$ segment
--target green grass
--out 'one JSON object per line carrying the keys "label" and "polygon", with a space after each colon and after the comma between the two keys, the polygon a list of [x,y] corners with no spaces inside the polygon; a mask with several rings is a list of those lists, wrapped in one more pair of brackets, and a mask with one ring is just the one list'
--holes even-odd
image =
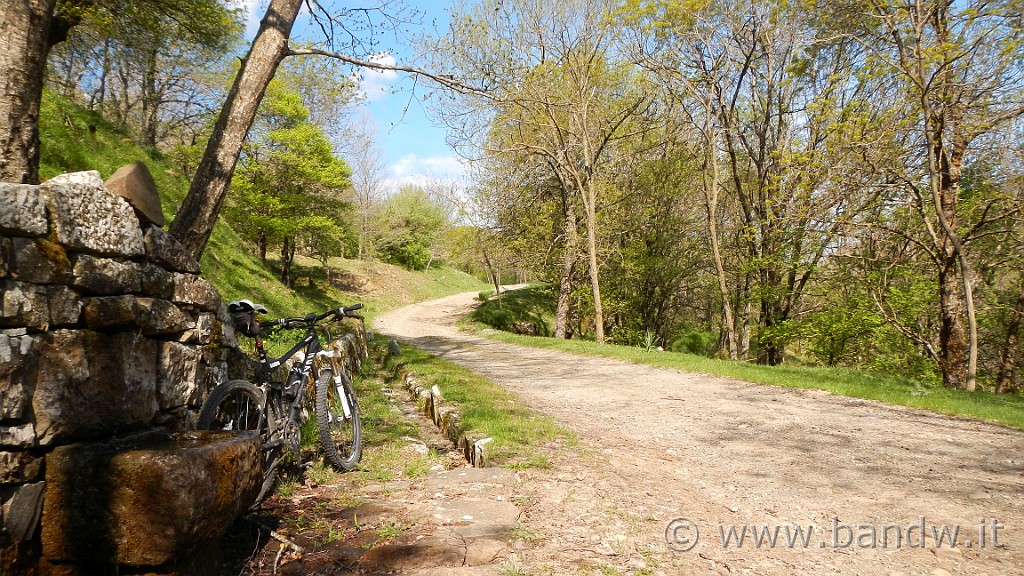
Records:
{"label": "green grass", "polygon": [[485,301],[468,316],[468,321],[479,322],[500,330],[542,336],[550,336],[553,332],[554,317],[551,311],[555,309],[557,301],[557,291],[546,285],[537,285],[502,293],[499,297],[493,294],[493,290],[481,292],[480,299]]}
{"label": "green grass", "polygon": [[538,449],[543,446],[555,442],[573,444],[577,441],[570,432],[556,424],[552,418],[529,409],[517,401],[513,395],[490,380],[457,365],[412,347],[402,345],[402,356],[393,361],[401,362],[402,370],[415,372],[418,382],[425,387],[439,386],[445,402],[458,405],[457,410],[468,433],[482,434],[494,440],[486,447],[492,463],[517,468],[529,467],[550,468],[550,462]]}
{"label": "green grass", "polygon": [[[222,217],[216,224],[200,262],[203,276],[217,288],[225,302],[245,298],[264,304],[272,317],[302,315],[356,302],[366,303],[365,314],[369,319],[384,311],[419,300],[483,288],[485,284],[473,277],[450,268],[431,269],[425,272],[412,272],[382,263],[335,259],[330,262],[334,276],[328,284],[325,271],[318,261],[299,257],[293,267],[293,274],[297,279],[292,289],[282,285],[277,278],[278,262],[272,258],[265,264]],[[159,193],[164,214],[169,224],[187,192],[189,183],[172,162],[156,150],[138,146],[124,132],[95,113],[79,107],[50,91],[45,91],[40,121],[41,153],[40,175],[44,180],[65,172],[96,170],[105,180],[123,165],[136,161],[144,162],[153,176]],[[348,286],[338,280],[346,278],[360,280],[365,277],[378,279],[369,290],[361,289],[362,282],[353,281]]]}
{"label": "green grass", "polygon": [[598,356],[688,372],[716,375],[760,384],[828,391],[836,395],[881,401],[890,404],[924,409],[944,414],[979,419],[1024,429],[1024,394],[994,394],[986,392],[966,392],[897,376],[860,371],[848,368],[811,367],[805,366],[765,366],[748,363],[714,359],[684,353],[647,351],[641,348],[596,343],[591,341],[530,337],[502,332],[490,332],[487,337],[511,343],[584,355]]}

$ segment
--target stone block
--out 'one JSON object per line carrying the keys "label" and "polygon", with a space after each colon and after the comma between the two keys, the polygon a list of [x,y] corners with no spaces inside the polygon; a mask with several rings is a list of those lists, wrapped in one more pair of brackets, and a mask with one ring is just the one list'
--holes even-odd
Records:
{"label": "stone block", "polygon": [[210,312],[201,312],[196,315],[195,330],[195,343],[203,345],[221,342],[221,329],[220,322],[215,314]]}
{"label": "stone block", "polygon": [[70,279],[70,263],[64,249],[59,245],[42,238],[33,239],[21,238],[14,238],[11,242],[11,274],[21,281],[38,284],[64,284]]}
{"label": "stone block", "polygon": [[37,438],[35,434],[33,425],[29,423],[24,424],[0,425],[0,447],[17,448],[29,448],[37,445]]}
{"label": "stone block", "polygon": [[173,342],[161,342],[158,363],[158,383],[157,396],[160,409],[165,411],[178,409],[198,404],[199,391],[206,378],[202,362],[202,352],[195,347]]}
{"label": "stone block", "polygon": [[103,258],[82,254],[74,257],[72,285],[88,293],[103,295],[126,294],[140,293],[142,289],[142,268],[134,262]]}
{"label": "stone block", "polygon": [[175,274],[166,270],[159,266],[149,263],[145,263],[140,266],[140,270],[142,287],[142,294],[146,296],[170,300],[174,297],[175,283]]}
{"label": "stone block", "polygon": [[164,226],[165,221],[156,185],[149,170],[144,163],[137,161],[121,167],[105,182],[106,188],[125,199],[135,211],[136,215],[142,223],[146,224],[150,223],[160,227]]}
{"label": "stone block", "polygon": [[193,319],[171,303],[165,300],[128,295],[87,298],[83,300],[83,319],[87,328],[104,331],[131,328],[138,328],[147,336],[179,333],[194,327]]}
{"label": "stone block", "polygon": [[192,274],[199,274],[201,270],[199,263],[188,255],[185,249],[175,237],[157,227],[151,226],[145,232],[144,241],[147,257],[153,262],[168,270]]}
{"label": "stone block", "polygon": [[47,295],[51,327],[68,327],[77,325],[80,320],[83,306],[80,295],[75,291],[65,286],[48,286]]}
{"label": "stone block", "polygon": [[11,539],[16,542],[25,542],[32,539],[39,524],[43,505],[43,497],[45,489],[45,482],[38,482],[30,484],[25,484],[16,488],[12,496],[3,503],[3,528]]}
{"label": "stone block", "polygon": [[40,186],[48,194],[54,222],[54,239],[72,251],[79,251],[108,256],[132,257],[144,254],[143,234],[133,209],[126,201],[105,188],[97,171],[60,175]]}
{"label": "stone block", "polygon": [[38,479],[42,470],[43,458],[35,455],[28,451],[12,451],[0,450],[0,484],[14,484],[34,481]]}
{"label": "stone block", "polygon": [[83,330],[57,330],[39,344],[39,375],[32,399],[36,434],[40,445],[47,446],[103,436],[147,426],[158,410],[156,396],[158,342],[144,337],[137,331],[107,334]]}
{"label": "stone block", "polygon": [[46,196],[39,186],[19,184],[0,183],[0,233],[18,236],[44,236],[48,234],[47,205]]}
{"label": "stone block", "polygon": [[174,291],[172,299],[173,303],[193,306],[200,310],[215,313],[222,302],[219,294],[214,286],[200,276],[188,274],[174,274]]}
{"label": "stone block", "polygon": [[194,326],[190,330],[180,333],[177,338],[178,342],[200,345],[204,346],[237,347],[237,341],[233,328],[228,327],[230,331],[230,336],[225,330],[224,326],[215,314],[208,312],[197,312],[195,316]]}
{"label": "stone block", "polygon": [[37,337],[27,335],[15,336],[0,333],[0,421],[11,420],[19,420],[26,416],[26,409],[29,404],[29,391],[34,387],[38,364]]}
{"label": "stone block", "polygon": [[24,327],[39,330],[46,330],[49,323],[49,314],[47,293],[45,287],[9,280],[0,281],[0,327]]}
{"label": "stone block", "polygon": [[160,433],[143,434],[120,441],[58,447],[46,457],[46,490],[42,521],[42,546],[44,558],[52,562],[71,562],[104,565],[156,566],[188,557],[207,542],[218,539],[238,515],[253,505],[262,477],[259,438],[253,433],[197,431],[169,435]]}

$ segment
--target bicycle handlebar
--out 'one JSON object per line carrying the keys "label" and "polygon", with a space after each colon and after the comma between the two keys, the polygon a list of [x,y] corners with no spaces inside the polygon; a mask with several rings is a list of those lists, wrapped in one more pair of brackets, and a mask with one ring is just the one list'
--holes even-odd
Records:
{"label": "bicycle handlebar", "polygon": [[321,314],[312,313],[308,314],[304,317],[294,317],[265,321],[261,321],[258,325],[262,328],[301,329],[306,329],[311,328],[328,317],[333,316],[337,319],[340,320],[346,317],[359,317],[350,313],[363,308],[362,302],[348,306],[344,306],[336,309],[329,310]]}

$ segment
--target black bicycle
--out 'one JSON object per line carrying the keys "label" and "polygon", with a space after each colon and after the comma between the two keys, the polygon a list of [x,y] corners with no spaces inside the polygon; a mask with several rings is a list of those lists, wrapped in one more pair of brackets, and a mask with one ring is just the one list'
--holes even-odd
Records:
{"label": "black bicycle", "polygon": [[[263,306],[247,300],[230,302],[228,308],[237,331],[254,339],[259,363],[254,381],[232,380],[216,386],[202,405],[198,420],[199,429],[222,430],[256,430],[262,439],[264,481],[256,502],[262,501],[273,485],[278,464],[289,454],[301,465],[300,443],[303,425],[311,408],[315,411],[320,444],[329,463],[343,472],[355,468],[361,456],[361,427],[357,400],[348,374],[348,370],[356,371],[367,354],[363,317],[352,313],[362,308],[362,304],[341,307],[320,314],[258,322],[256,315],[268,312]],[[262,337],[281,330],[305,330],[304,337],[281,357],[270,358]],[[322,348],[321,337],[331,343],[325,321],[340,321],[347,318],[359,319],[360,331],[346,334],[329,349]],[[273,378],[274,371],[294,356],[296,358],[286,380],[282,382]],[[342,366],[338,358],[343,355],[349,360],[350,366]],[[343,346],[348,350],[335,350],[334,346]]]}

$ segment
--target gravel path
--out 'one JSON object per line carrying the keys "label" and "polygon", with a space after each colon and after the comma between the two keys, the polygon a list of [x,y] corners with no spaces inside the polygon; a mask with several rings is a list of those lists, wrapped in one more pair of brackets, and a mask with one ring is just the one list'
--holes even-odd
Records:
{"label": "gravel path", "polygon": [[[374,328],[488,377],[515,393],[526,405],[551,416],[578,435],[578,446],[552,446],[552,469],[522,471],[527,512],[516,563],[527,574],[921,574],[1024,575],[1024,431],[811,391],[793,390],[500,343],[458,331],[453,324],[472,309],[474,292],[402,308],[379,318]],[[778,534],[773,547],[763,535]],[[948,544],[958,526],[955,548]]]}

